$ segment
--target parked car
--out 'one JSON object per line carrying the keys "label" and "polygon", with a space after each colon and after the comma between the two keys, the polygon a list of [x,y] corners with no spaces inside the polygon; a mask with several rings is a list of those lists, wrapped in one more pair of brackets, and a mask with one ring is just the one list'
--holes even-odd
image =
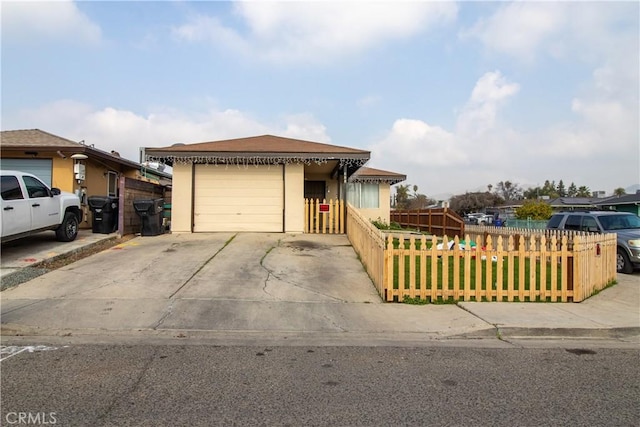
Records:
{"label": "parked car", "polygon": [[2,242],[13,240],[46,230],[54,230],[58,240],[67,242],[76,239],[79,225],[82,219],[82,212],[79,197],[71,193],[65,193],[56,188],[50,188],[34,175],[17,171],[1,170],[0,174],[1,178],[1,194],[2,214],[0,234]]}
{"label": "parked car", "polygon": [[635,268],[640,268],[640,216],[631,213],[607,211],[591,211],[587,212],[568,212],[553,214],[547,224],[547,229],[570,230],[601,233],[617,233],[617,271],[628,274],[632,273]]}
{"label": "parked car", "polygon": [[492,224],[494,219],[493,215],[489,215],[484,213],[470,213],[465,216],[465,222],[470,223],[468,224],[487,225]]}

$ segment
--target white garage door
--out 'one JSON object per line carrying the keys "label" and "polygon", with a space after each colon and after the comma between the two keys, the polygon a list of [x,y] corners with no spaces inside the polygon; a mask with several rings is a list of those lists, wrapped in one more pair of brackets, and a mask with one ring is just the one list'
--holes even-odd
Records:
{"label": "white garage door", "polygon": [[15,170],[33,174],[39,178],[50,187],[52,186],[52,159],[9,159],[7,158],[0,161],[0,168],[4,170]]}
{"label": "white garage door", "polygon": [[243,167],[229,166],[195,165],[194,194],[194,232],[244,231],[267,232],[283,232],[284,187],[282,166],[255,166]]}

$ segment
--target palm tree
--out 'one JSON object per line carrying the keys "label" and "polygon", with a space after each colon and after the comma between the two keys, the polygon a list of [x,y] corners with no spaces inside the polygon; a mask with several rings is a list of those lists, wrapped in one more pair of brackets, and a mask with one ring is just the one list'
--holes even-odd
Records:
{"label": "palm tree", "polygon": [[627,194],[624,188],[620,187],[618,188],[617,188],[613,191],[613,195],[617,197],[619,197]]}
{"label": "palm tree", "polygon": [[409,197],[409,186],[407,185],[398,185],[396,188],[396,207],[399,209],[406,209],[408,203]]}

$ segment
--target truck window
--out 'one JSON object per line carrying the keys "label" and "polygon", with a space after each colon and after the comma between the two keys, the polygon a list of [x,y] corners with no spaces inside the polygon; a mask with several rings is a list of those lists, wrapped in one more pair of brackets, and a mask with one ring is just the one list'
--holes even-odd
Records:
{"label": "truck window", "polygon": [[1,196],[3,200],[19,200],[24,198],[18,180],[15,176],[1,176]]}
{"label": "truck window", "polygon": [[48,188],[42,182],[35,178],[28,176],[23,176],[23,179],[28,192],[29,198],[36,198],[49,197],[50,195]]}

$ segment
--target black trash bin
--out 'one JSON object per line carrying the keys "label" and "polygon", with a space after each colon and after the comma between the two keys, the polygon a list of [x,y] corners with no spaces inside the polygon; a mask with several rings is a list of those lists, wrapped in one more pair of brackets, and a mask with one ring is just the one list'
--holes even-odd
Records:
{"label": "black trash bin", "polygon": [[90,196],[88,199],[88,203],[92,213],[92,232],[95,233],[107,234],[115,232],[118,227],[118,197],[102,196]]}
{"label": "black trash bin", "polygon": [[142,222],[141,233],[142,236],[153,236],[163,234],[163,211],[164,199],[160,198],[161,199],[139,199],[133,201],[134,207],[136,214],[140,217]]}

